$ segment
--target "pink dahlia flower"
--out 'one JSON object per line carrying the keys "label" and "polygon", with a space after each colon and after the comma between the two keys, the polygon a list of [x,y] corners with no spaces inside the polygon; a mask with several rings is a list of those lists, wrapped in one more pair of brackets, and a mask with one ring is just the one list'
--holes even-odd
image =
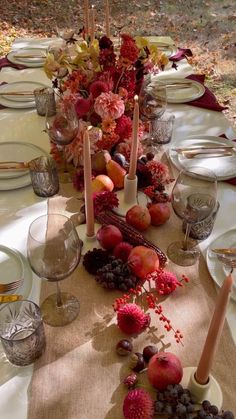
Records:
{"label": "pink dahlia flower", "polygon": [[107,93],[102,93],[96,98],[94,106],[95,112],[103,119],[116,119],[120,118],[123,114],[125,109],[124,103],[120,96],[111,92]]}
{"label": "pink dahlia flower", "polygon": [[123,411],[125,419],[152,419],[154,414],[154,404],[152,399],[149,393],[145,389],[137,388],[129,391],[124,400],[123,407]]}

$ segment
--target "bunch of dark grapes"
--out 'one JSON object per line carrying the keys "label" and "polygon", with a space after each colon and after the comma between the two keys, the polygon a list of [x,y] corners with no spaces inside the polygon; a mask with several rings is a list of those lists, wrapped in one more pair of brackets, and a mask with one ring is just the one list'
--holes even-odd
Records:
{"label": "bunch of dark grapes", "polygon": [[97,271],[97,275],[95,277],[96,281],[100,284],[105,288],[112,289],[110,290],[116,289],[120,290],[124,292],[128,291],[131,288],[135,288],[138,282],[138,278],[132,273],[128,265],[121,260],[111,256],[110,262]]}
{"label": "bunch of dark grapes", "polygon": [[200,410],[199,405],[195,405],[193,399],[189,390],[184,388],[179,384],[174,385],[169,385],[165,390],[157,392],[157,401],[155,401],[155,415],[162,415],[166,416],[170,419],[175,419],[179,418],[186,419],[234,419],[234,414],[230,411],[225,411],[219,412],[218,408],[206,400],[202,402]]}
{"label": "bunch of dark grapes", "polygon": [[166,389],[157,393],[157,400],[155,403],[155,413],[161,415],[166,415],[170,418],[183,418],[190,419],[195,409],[193,399],[192,401],[191,395],[188,389],[184,389],[179,383],[175,385],[168,385]]}
{"label": "bunch of dark grapes", "polygon": [[211,404],[208,400],[204,400],[201,405],[201,409],[197,411],[195,417],[194,415],[194,419],[234,419],[234,414],[230,411],[225,411],[219,412],[218,408],[214,405]]}

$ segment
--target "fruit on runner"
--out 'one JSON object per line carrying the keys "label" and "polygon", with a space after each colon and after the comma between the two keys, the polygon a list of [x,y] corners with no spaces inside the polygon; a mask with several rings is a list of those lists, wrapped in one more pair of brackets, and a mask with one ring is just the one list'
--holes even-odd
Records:
{"label": "fruit on runner", "polygon": [[168,204],[164,203],[158,203],[154,204],[151,204],[148,208],[151,219],[151,224],[154,226],[158,226],[164,224],[170,217],[170,209]]}
{"label": "fruit on runner", "polygon": [[132,249],[128,258],[128,262],[131,269],[136,276],[142,279],[144,279],[147,275],[148,274],[156,270],[158,270],[159,266],[159,259],[157,253],[152,249],[145,246],[137,246]]}
{"label": "fruit on runner", "polygon": [[104,225],[98,229],[97,234],[97,236],[96,234],[97,239],[102,247],[107,250],[113,250],[115,246],[121,242],[123,238],[121,232],[116,226],[112,225]]}
{"label": "fruit on runner", "polygon": [[153,387],[159,390],[164,390],[168,385],[175,384],[179,384],[182,378],[183,374],[183,368],[179,359],[175,354],[168,352],[160,352],[152,356],[148,364],[148,368],[147,372],[148,378]]}
{"label": "fruit on runner", "polygon": [[147,207],[143,207],[139,205],[135,205],[129,209],[126,214],[126,222],[135,228],[140,231],[145,231],[151,224],[151,216]]}

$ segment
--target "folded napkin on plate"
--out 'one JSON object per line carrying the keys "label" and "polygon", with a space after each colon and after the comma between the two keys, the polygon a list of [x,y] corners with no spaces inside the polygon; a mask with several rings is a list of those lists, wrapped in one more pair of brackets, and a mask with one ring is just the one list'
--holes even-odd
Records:
{"label": "folded napkin on plate", "polygon": [[15,64],[10,62],[7,58],[8,57],[5,57],[0,59],[0,70],[5,67],[10,67],[21,70],[21,69],[25,69],[28,68],[24,65],[20,64]]}
{"label": "folded napkin on plate", "polygon": [[169,58],[170,61],[175,62],[179,61],[188,57],[192,57],[193,55],[191,50],[187,48],[178,48],[178,51],[173,55]]}
{"label": "folded napkin on plate", "polygon": [[[227,109],[227,107],[224,107],[219,104],[214,94],[205,86],[205,92],[203,96],[197,99],[187,103],[189,105],[216,111],[221,111]],[[205,75],[197,75],[193,74],[186,77],[189,79],[194,80],[204,85],[205,77]]]}

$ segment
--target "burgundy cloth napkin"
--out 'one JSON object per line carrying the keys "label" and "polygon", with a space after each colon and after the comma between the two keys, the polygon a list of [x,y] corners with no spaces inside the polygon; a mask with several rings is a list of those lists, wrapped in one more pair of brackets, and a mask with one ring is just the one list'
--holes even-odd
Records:
{"label": "burgundy cloth napkin", "polygon": [[24,65],[20,64],[15,64],[11,62],[6,58],[8,57],[2,57],[4,58],[0,58],[0,70],[5,67],[10,67],[21,70],[22,69],[28,68]]}
{"label": "burgundy cloth napkin", "polygon": [[178,51],[173,55],[169,58],[170,61],[175,62],[179,61],[188,57],[192,57],[193,55],[191,50],[187,48],[178,48]]}
{"label": "burgundy cloth napkin", "polygon": [[[224,107],[219,104],[214,94],[205,86],[205,92],[203,96],[186,104],[190,105],[220,112],[223,110],[227,109],[227,107]],[[186,77],[189,79],[194,80],[204,85],[205,77],[205,75],[197,75],[193,74]]]}

